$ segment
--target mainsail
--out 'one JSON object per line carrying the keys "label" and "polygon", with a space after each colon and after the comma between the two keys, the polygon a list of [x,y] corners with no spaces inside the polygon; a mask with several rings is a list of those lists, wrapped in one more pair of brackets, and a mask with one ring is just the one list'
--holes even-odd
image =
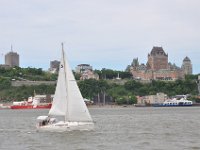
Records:
{"label": "mainsail", "polygon": [[65,53],[62,44],[62,57],[60,63],[60,67],[59,71],[57,84],[52,106],[49,112],[49,115],[58,116],[63,116],[65,117],[65,121],[74,122],[91,122],[92,120],[86,105],[81,94],[73,74],[71,69],[66,59]]}

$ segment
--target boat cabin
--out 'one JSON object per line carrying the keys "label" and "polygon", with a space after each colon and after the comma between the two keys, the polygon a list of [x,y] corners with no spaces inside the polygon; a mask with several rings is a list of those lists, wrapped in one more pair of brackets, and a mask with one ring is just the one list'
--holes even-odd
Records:
{"label": "boat cabin", "polygon": [[194,103],[191,101],[187,100],[183,98],[182,98],[179,100],[178,100],[175,98],[171,100],[166,100],[163,104],[163,106],[190,106]]}
{"label": "boat cabin", "polygon": [[56,122],[57,122],[56,118],[51,118],[48,116],[41,116],[37,117],[37,125],[40,126],[44,126],[48,124],[52,124]]}

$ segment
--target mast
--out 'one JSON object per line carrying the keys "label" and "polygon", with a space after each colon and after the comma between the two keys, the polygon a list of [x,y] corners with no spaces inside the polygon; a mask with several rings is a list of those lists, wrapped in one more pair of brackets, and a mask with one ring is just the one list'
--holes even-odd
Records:
{"label": "mast", "polygon": [[69,98],[68,94],[69,96],[68,91],[68,86],[67,77],[66,70],[67,72],[66,67],[66,63],[64,49],[64,45],[65,44],[61,43],[62,47],[62,55],[63,59],[62,57],[63,61],[63,65],[65,80],[64,81],[66,86],[66,90],[65,88],[67,94],[66,97],[66,101],[67,99],[66,103],[67,107],[66,108],[66,113],[64,117],[64,121],[67,122],[65,121],[69,121],[69,109],[68,108],[69,104],[68,103]]}

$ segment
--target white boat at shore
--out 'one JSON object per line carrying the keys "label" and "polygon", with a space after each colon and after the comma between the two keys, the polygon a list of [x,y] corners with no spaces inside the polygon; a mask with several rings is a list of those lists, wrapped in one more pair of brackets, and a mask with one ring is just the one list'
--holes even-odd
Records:
{"label": "white boat at shore", "polygon": [[175,98],[171,99],[169,99],[164,101],[163,103],[159,104],[153,104],[154,107],[167,107],[182,106],[192,106],[193,104],[193,102],[188,100],[184,98],[182,98],[179,100]]}
{"label": "white boat at shore", "polygon": [[[62,57],[61,57],[59,73],[58,78],[55,94],[53,100],[52,106],[49,112],[48,116],[39,116],[37,119],[37,125],[36,125],[38,130],[54,131],[58,132],[76,130],[93,130],[94,126],[94,124],[86,105],[82,96],[79,89],[71,69],[69,66],[64,53],[63,44],[62,45]],[[61,118],[61,121],[58,120],[58,118]]]}

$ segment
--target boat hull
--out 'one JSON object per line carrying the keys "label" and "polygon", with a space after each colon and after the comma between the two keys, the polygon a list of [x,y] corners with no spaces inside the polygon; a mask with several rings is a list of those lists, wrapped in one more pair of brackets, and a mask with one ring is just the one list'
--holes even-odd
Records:
{"label": "boat hull", "polygon": [[152,104],[153,107],[185,107],[192,106],[192,104],[178,105],[173,105],[159,104]]}
{"label": "boat hull", "polygon": [[36,105],[38,106],[30,105],[13,105],[9,107],[12,109],[50,109],[52,104],[47,104],[45,105]]}
{"label": "boat hull", "polygon": [[49,124],[42,126],[36,125],[38,131],[48,131],[57,132],[72,131],[76,131],[74,130],[81,131],[90,131],[94,129],[94,123],[92,122],[65,122],[61,121],[56,123],[50,124]]}

